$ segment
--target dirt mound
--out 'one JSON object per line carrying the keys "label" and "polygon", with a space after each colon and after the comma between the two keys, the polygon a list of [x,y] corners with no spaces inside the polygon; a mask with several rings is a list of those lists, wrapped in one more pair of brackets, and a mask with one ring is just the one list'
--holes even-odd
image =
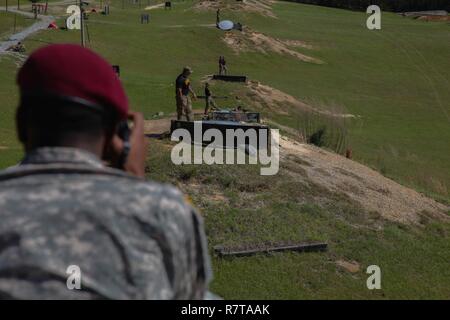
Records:
{"label": "dirt mound", "polygon": [[450,222],[450,217],[445,213],[450,210],[449,206],[439,203],[413,190],[403,186],[383,176],[379,173],[361,164],[346,158],[311,145],[298,143],[284,136],[280,140],[280,153],[281,161],[293,161],[288,158],[293,156],[302,161],[295,161],[295,165],[303,168],[307,176],[300,176],[295,172],[291,172],[292,175],[297,175],[299,179],[304,179],[325,187],[332,192],[344,193],[350,198],[358,202],[369,212],[377,212],[386,219],[407,224],[419,224],[422,218],[430,217]]}
{"label": "dirt mound", "polygon": [[170,131],[171,121],[171,120],[177,118],[175,117],[171,118],[167,118],[151,120],[145,120],[144,125],[144,131],[146,135],[156,136],[161,135],[165,133]]}
{"label": "dirt mound", "polygon": [[359,272],[360,268],[360,264],[359,263],[355,261],[337,260],[336,263],[338,266],[342,268],[351,273],[355,273]]}
{"label": "dirt mound", "polygon": [[144,11],[145,10],[152,10],[160,8],[164,8],[165,4],[166,3],[162,3],[158,4],[145,7]]}
{"label": "dirt mound", "polygon": [[249,81],[247,84],[252,100],[256,103],[262,104],[268,108],[272,111],[281,114],[288,114],[286,110],[280,109],[280,105],[290,105],[300,109],[304,111],[309,111],[318,114],[335,117],[344,118],[354,118],[357,116],[350,114],[336,113],[326,110],[321,110],[314,107],[298,100],[294,97],[286,93],[279,90],[266,85],[261,84],[258,82],[253,81]]}
{"label": "dirt mound", "polygon": [[276,16],[272,10],[272,4],[276,1],[268,0],[245,0],[241,1],[231,0],[202,0],[197,3],[194,7],[194,9],[201,10],[215,10],[219,9],[224,10],[240,11],[240,12],[244,11],[253,13],[257,13],[267,17],[276,18]]}
{"label": "dirt mound", "polygon": [[298,40],[281,40],[285,45],[293,47],[299,47],[307,49],[313,49],[315,48],[311,45],[306,43],[306,42]]}
{"label": "dirt mound", "polygon": [[290,55],[302,61],[311,63],[322,64],[323,61],[306,55],[292,49],[290,47],[301,47],[310,49],[313,47],[303,42],[295,40],[281,40],[271,37],[259,32],[254,31],[245,26],[242,32],[229,32],[225,33],[223,40],[235,53],[246,52],[260,52],[265,54],[269,52],[274,52],[280,54],[285,54]]}
{"label": "dirt mound", "polygon": [[430,15],[427,15],[423,16],[417,17],[417,20],[424,21],[440,22],[441,21],[450,21],[450,16],[440,16]]}
{"label": "dirt mound", "polygon": [[190,26],[186,25],[179,24],[175,25],[166,25],[161,27],[166,28],[179,28],[194,27],[192,26],[199,27],[216,28],[216,24],[205,24],[189,25]]}

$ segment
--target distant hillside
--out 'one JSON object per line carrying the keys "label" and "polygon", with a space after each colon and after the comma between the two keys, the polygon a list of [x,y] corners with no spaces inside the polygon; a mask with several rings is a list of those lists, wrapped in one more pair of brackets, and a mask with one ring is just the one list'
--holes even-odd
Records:
{"label": "distant hillside", "polygon": [[389,0],[287,0],[285,1],[296,2],[307,4],[311,4],[330,7],[343,8],[355,10],[365,10],[370,5],[376,4],[380,6],[382,10],[397,12],[429,10],[450,10],[450,2],[447,0],[399,0],[395,1]]}

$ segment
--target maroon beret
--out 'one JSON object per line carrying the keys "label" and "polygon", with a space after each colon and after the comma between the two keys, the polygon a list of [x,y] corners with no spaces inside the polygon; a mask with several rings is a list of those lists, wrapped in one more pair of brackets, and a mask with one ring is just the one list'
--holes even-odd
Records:
{"label": "maroon beret", "polygon": [[48,94],[86,101],[92,104],[104,107],[111,107],[117,111],[121,119],[126,118],[129,109],[127,97],[119,79],[109,63],[97,54],[90,50],[77,45],[69,44],[54,44],[39,49],[32,53],[18,73],[17,81],[22,96],[29,94]]}

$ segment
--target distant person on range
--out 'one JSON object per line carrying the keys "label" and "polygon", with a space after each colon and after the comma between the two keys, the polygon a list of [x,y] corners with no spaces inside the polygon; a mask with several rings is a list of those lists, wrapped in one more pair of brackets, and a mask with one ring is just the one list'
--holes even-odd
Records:
{"label": "distant person on range", "polygon": [[[16,116],[18,137],[25,150],[25,156],[19,165],[0,172],[0,298],[15,299],[201,299],[211,296],[207,290],[211,275],[211,271],[202,219],[185,200],[181,192],[170,186],[144,180],[147,151],[142,114],[130,111],[125,91],[109,63],[95,53],[79,46],[58,44],[38,49],[28,59],[19,72],[17,79],[20,90],[20,102]],[[121,133],[127,120],[132,122],[128,135]]]}
{"label": "distant person on range", "polygon": [[22,53],[26,51],[25,47],[22,42],[18,42],[18,43],[8,48],[7,51],[10,51]]}
{"label": "distant person on range", "polygon": [[216,12],[216,27],[219,27],[220,19],[220,8],[218,8]]}
{"label": "distant person on range", "polygon": [[226,75],[228,70],[226,65],[226,61],[224,56],[220,56],[219,59],[219,75]]}
{"label": "distant person on range", "polygon": [[209,111],[210,108],[217,109],[217,106],[215,102],[208,82],[206,82],[205,85],[205,91],[204,89],[205,97],[205,109],[204,114],[207,115]]}
{"label": "distant person on range", "polygon": [[185,114],[187,121],[193,121],[192,101],[189,95],[192,95],[193,99],[196,99],[197,97],[191,86],[191,81],[189,77],[192,73],[192,69],[189,67],[184,67],[182,73],[177,77],[175,87],[176,85],[176,95],[177,115],[177,119],[181,121],[183,114]]}

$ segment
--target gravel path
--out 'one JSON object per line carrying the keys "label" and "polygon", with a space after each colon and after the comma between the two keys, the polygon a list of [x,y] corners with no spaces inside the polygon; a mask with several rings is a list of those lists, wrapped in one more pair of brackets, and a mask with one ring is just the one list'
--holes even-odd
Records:
{"label": "gravel path", "polygon": [[[0,54],[5,52],[10,47],[22,41],[30,35],[40,30],[46,29],[51,22],[55,20],[55,17],[51,16],[39,15],[36,17],[38,18],[34,24],[17,33],[10,36],[8,40],[0,42]],[[8,12],[16,13],[24,16],[33,18],[34,14],[30,12],[21,11],[14,9],[9,8]],[[5,7],[0,7],[0,11],[5,11]]]}
{"label": "gravel path", "polygon": [[[32,25],[17,33],[10,36],[8,40],[4,41],[0,41],[0,54],[5,53],[8,48],[22,41],[29,36],[34,33],[41,30],[46,29],[51,22],[55,21],[56,17],[49,15],[42,15],[38,14],[36,22]],[[18,10],[13,8],[9,7],[7,12],[16,13],[30,18],[34,18],[34,13],[27,11]],[[65,0],[49,4],[49,6],[67,4],[73,4],[76,2],[73,0]],[[23,6],[23,9],[30,9],[32,6]],[[6,11],[6,7],[0,7],[0,11]]]}

